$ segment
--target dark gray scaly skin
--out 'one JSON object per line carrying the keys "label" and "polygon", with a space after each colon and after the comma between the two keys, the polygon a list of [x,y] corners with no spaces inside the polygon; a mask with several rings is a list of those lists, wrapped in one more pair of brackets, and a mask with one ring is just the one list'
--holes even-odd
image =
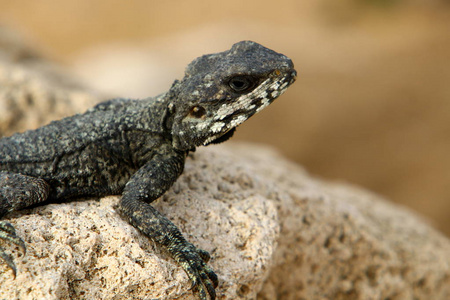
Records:
{"label": "dark gray scaly skin", "polygon": [[[197,58],[187,67],[184,78],[180,81],[175,81],[168,92],[157,97],[141,100],[115,99],[99,104],[85,113],[52,122],[44,127],[0,139],[0,218],[11,212],[49,201],[67,201],[78,198],[123,194],[118,209],[128,222],[168,251],[176,262],[185,270],[193,285],[193,289],[200,299],[215,299],[215,288],[218,284],[217,276],[208,265],[209,254],[186,241],[176,226],[152,207],[150,203],[165,193],[182,173],[187,154],[198,146],[222,142],[231,137],[236,127],[254,114],[268,105],[294,82],[296,75],[292,61],[285,56],[250,41],[242,41],[232,46],[230,50]],[[0,239],[13,243],[25,250],[25,244],[16,234],[12,224],[0,220]],[[11,256],[0,247],[0,258],[16,273],[16,268]]]}

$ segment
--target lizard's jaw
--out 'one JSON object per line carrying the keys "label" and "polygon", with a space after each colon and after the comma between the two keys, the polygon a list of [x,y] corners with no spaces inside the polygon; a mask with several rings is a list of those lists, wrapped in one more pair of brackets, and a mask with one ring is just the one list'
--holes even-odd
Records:
{"label": "lizard's jaw", "polygon": [[214,136],[208,138],[203,144],[203,146],[206,146],[210,144],[216,144],[221,143],[231,138],[234,133],[236,129],[237,128],[231,128],[226,131],[226,132],[214,135]]}

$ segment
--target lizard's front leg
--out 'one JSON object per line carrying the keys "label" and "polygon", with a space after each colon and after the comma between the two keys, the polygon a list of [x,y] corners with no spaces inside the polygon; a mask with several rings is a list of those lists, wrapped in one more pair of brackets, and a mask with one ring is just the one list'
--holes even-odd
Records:
{"label": "lizard's front leg", "polygon": [[[22,209],[37,203],[43,202],[47,199],[49,191],[49,184],[42,179],[15,173],[4,172],[0,172],[0,218],[8,213]],[[16,235],[14,227],[8,221],[0,221],[0,239],[4,240],[17,245],[25,252],[25,245],[22,239]],[[16,273],[16,268],[11,256],[7,254],[0,245],[0,257],[12,270],[15,277]]]}
{"label": "lizard's front leg", "polygon": [[183,169],[185,159],[184,154],[175,153],[172,155],[157,155],[133,175],[123,191],[123,195],[119,205],[120,211],[133,226],[137,228],[143,233],[166,249],[177,263],[183,268],[192,282],[194,291],[198,292],[200,299],[206,300],[208,294],[211,299],[215,299],[215,288],[218,284],[217,276],[207,264],[210,255],[205,251],[197,249],[194,245],[185,240],[178,228],[169,220],[152,207],[149,203],[156,199],[169,189],[181,173]]}

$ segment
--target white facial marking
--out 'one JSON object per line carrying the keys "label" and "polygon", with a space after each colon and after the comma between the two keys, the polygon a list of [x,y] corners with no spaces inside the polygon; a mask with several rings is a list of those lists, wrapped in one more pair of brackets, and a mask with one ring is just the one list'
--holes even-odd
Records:
{"label": "white facial marking", "polygon": [[266,107],[270,104],[270,100],[268,98],[264,98],[263,100],[262,98],[261,104],[256,110],[256,112],[258,112],[265,108]]}
{"label": "white facial marking", "polygon": [[196,129],[200,131],[204,129],[208,126],[208,123],[204,122],[201,122],[196,125]]}
{"label": "white facial marking", "polygon": [[247,120],[248,117],[245,115],[239,115],[238,117],[233,119],[232,121],[231,119],[230,126],[233,128],[242,123],[246,120]]}
{"label": "white facial marking", "polygon": [[217,134],[217,135],[212,136],[207,139],[203,142],[203,145],[207,145],[208,144],[212,141],[221,136],[219,135],[221,134]]}
{"label": "white facial marking", "polygon": [[263,98],[267,97],[266,89],[271,86],[269,83],[272,78],[268,78],[258,86],[255,90],[248,94],[240,96],[236,100],[229,104],[223,104],[217,112],[215,119],[218,120],[222,120],[226,117],[232,114],[239,109],[248,109],[252,100],[258,98]]}
{"label": "white facial marking", "polygon": [[210,129],[211,129],[212,132],[217,133],[215,132],[220,132],[221,130],[225,125],[225,123],[223,122],[217,122],[213,124]]}
{"label": "white facial marking", "polygon": [[[280,81],[271,82],[271,78],[268,78],[258,86],[255,90],[250,93],[237,98],[236,100],[231,103],[226,104],[222,104],[213,120],[222,120],[236,112],[237,110],[242,109],[246,111],[253,111],[256,107],[256,112],[260,111],[266,107],[271,103],[271,99],[277,98],[279,96],[287,89],[288,83],[286,82],[280,85]],[[229,127],[231,128],[235,127],[245,121],[249,116],[239,115],[239,116],[230,121]],[[259,98],[262,99],[258,107],[254,104],[249,104],[254,100]],[[268,94],[267,90],[273,90],[270,94]],[[220,125],[214,125],[218,127]]]}

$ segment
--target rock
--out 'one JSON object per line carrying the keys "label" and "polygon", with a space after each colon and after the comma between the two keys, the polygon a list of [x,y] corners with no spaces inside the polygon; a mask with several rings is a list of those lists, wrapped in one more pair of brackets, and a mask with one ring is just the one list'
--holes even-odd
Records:
{"label": "rock", "polygon": [[[182,270],[151,242],[118,216],[112,208],[118,198],[110,197],[98,201],[88,201],[65,204],[54,204],[34,209],[10,219],[27,244],[28,251],[25,257],[16,259],[18,274],[15,280],[10,272],[4,273],[0,280],[1,290],[0,298],[39,299],[194,299],[190,290],[190,283]],[[247,185],[249,178],[239,178],[236,183],[234,177],[213,183],[207,162],[202,159],[199,166],[195,163],[167,194],[156,202],[156,207],[174,221],[190,241],[211,253],[213,257],[211,264],[218,272],[221,283],[219,291],[224,299],[254,299],[269,271],[279,231],[276,208],[274,204],[256,193],[237,200],[233,194]]]}
{"label": "rock", "polygon": [[[199,149],[187,162],[185,172],[170,190],[153,204],[174,222],[192,243],[212,253],[210,264],[219,275],[218,299],[448,299],[450,295],[450,241],[412,213],[386,202],[378,196],[348,185],[324,182],[312,178],[302,169],[269,150],[260,147],[230,143],[233,146],[218,146]],[[0,299],[195,299],[189,289],[190,285],[183,271],[160,249],[119,217],[113,208],[118,198],[110,197],[104,199],[49,205],[14,214],[9,218],[27,244],[27,255],[16,258],[18,273],[15,280],[11,272],[2,266]]]}
{"label": "rock", "polygon": [[[262,291],[258,294],[258,299],[438,299],[450,299],[450,243],[449,239],[429,226],[423,219],[402,207],[387,202],[379,196],[346,184],[323,182],[310,177],[299,167],[279,157],[256,150],[244,149],[242,152],[232,153],[233,157],[238,157],[242,160],[237,165],[243,164],[246,159],[249,173],[262,180],[261,184],[255,186],[260,194],[276,203],[280,222],[281,231],[271,271]],[[274,190],[270,187],[264,188],[270,181],[278,187]]]}
{"label": "rock", "polygon": [[15,132],[39,127],[55,119],[82,112],[96,103],[104,97],[94,91],[84,87],[60,68],[44,59],[34,50],[28,47],[14,34],[0,27],[0,137],[7,136]]}

